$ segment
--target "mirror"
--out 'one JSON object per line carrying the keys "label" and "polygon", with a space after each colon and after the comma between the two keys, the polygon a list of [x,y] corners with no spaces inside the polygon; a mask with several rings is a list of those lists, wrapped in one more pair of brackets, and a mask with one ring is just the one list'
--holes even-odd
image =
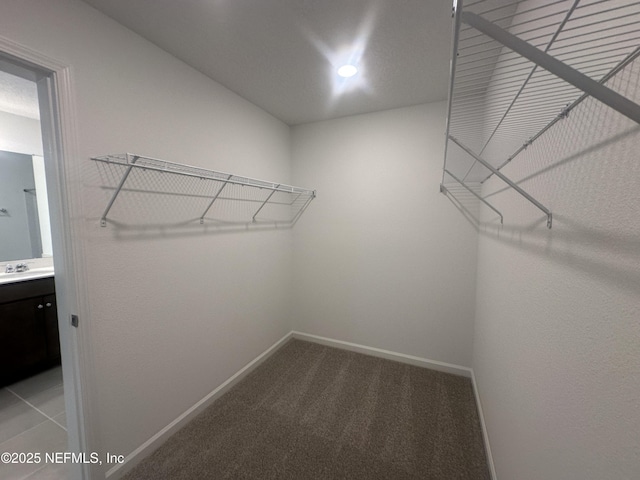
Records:
{"label": "mirror", "polygon": [[0,70],[0,261],[12,261],[51,257],[52,253],[51,237],[40,123],[37,90],[35,82]]}
{"label": "mirror", "polygon": [[4,151],[0,151],[0,261],[11,261],[52,256],[51,236],[49,221],[46,186],[44,179],[44,162],[42,156],[22,154]]}

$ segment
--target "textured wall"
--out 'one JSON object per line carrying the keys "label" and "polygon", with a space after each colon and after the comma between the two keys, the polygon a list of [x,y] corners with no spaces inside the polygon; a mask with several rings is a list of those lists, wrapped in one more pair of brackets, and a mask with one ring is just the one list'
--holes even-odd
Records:
{"label": "textured wall", "polygon": [[[495,178],[486,183],[483,192],[505,216],[505,226],[499,229],[491,212],[484,211],[486,223],[481,229],[478,254],[478,282],[473,365],[477,379],[499,480],[589,480],[637,478],[640,471],[640,231],[640,163],[638,159],[640,127],[595,100],[589,98],[503,170],[554,213],[553,229],[547,231],[543,214]],[[635,63],[609,82],[609,86],[640,102],[640,63]]]}
{"label": "textured wall", "polygon": [[317,189],[318,195],[294,229],[294,327],[304,332],[466,366],[470,365],[475,295],[476,231],[439,191],[443,155],[445,107],[443,102],[298,126],[292,129],[292,146],[294,181]]}
{"label": "textured wall", "polygon": [[3,36],[71,66],[78,133],[78,158],[68,160],[82,165],[82,193],[84,217],[74,220],[84,225],[82,242],[87,259],[90,318],[84,319],[83,328],[90,333],[91,345],[84,345],[92,357],[91,383],[84,388],[92,397],[100,449],[121,455],[131,452],[289,331],[291,231],[220,233],[200,228],[145,232],[145,236],[113,227],[99,228],[99,218],[111,193],[103,188],[111,181],[89,156],[128,151],[269,180],[288,182],[290,177],[289,130],[287,126],[81,2],[69,0],[41,1],[3,0],[0,27]]}

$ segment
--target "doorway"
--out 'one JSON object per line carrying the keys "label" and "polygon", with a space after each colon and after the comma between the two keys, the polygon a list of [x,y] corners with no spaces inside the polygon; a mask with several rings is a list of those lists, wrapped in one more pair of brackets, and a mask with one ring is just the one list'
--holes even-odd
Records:
{"label": "doorway", "polygon": [[[2,423],[0,438],[0,452],[25,453],[64,451],[68,442],[55,292],[55,274],[45,173],[37,85],[34,81],[0,70],[0,205],[0,239],[0,402],[0,416]],[[49,464],[45,462],[23,463],[0,464],[0,473],[3,478],[45,476],[55,479],[69,478],[67,464]]]}
{"label": "doorway", "polygon": [[[76,321],[87,309],[79,298],[84,298],[82,261],[75,244],[70,210],[75,202],[67,187],[71,170],[66,160],[73,145],[68,133],[71,115],[69,107],[69,73],[66,67],[0,38],[0,77],[13,83],[13,87],[4,86],[4,94],[13,88],[24,93],[17,85],[35,91],[35,105],[40,119],[29,118],[20,108],[34,108],[16,105],[28,99],[17,99],[14,112],[0,111],[0,148],[15,160],[27,155],[31,158],[33,183],[22,188],[23,199],[10,209],[0,205],[0,214],[17,221],[21,209],[25,218],[13,223],[22,226],[27,237],[16,242],[26,246],[18,253],[0,253],[0,292],[0,303],[6,299],[20,332],[31,327],[28,337],[35,349],[23,371],[16,373],[21,379],[4,387],[0,393],[0,407],[9,403],[9,410],[21,412],[20,420],[7,415],[5,419],[12,429],[2,429],[7,439],[0,437],[0,444],[15,453],[41,453],[39,462],[12,462],[0,465],[0,469],[14,467],[1,478],[53,478],[86,479],[93,478],[91,465],[72,460],[72,456],[60,456],[54,461],[45,461],[45,453],[91,454],[87,432],[87,412],[81,382],[86,370],[79,345],[83,344]],[[30,350],[26,348],[14,348],[19,352]]]}

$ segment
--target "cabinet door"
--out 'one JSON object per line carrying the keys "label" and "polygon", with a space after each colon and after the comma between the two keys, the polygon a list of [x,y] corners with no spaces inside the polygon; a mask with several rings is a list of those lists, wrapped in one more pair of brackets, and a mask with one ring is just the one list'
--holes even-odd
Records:
{"label": "cabinet door", "polygon": [[44,305],[41,298],[32,298],[3,304],[0,304],[0,379],[4,385],[17,379],[37,368],[47,360],[47,346],[43,318]]}
{"label": "cabinet door", "polygon": [[43,298],[45,325],[47,346],[48,360],[54,363],[59,362],[60,358],[60,345],[59,338],[58,321],[56,305],[56,300],[55,293],[51,295],[48,295]]}

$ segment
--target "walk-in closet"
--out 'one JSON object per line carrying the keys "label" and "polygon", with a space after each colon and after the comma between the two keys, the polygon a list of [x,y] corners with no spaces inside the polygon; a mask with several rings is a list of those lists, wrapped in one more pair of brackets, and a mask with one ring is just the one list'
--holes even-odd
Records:
{"label": "walk-in closet", "polygon": [[[11,160],[40,181],[40,187],[0,179],[0,313],[3,386],[0,392],[0,478],[22,480],[362,479],[367,480],[631,480],[640,473],[640,0],[47,0],[2,0],[0,7],[0,74],[0,97],[0,152],[0,174]],[[38,125],[18,87],[28,81],[39,108]],[[46,243],[39,235],[45,204],[51,232]]]}

